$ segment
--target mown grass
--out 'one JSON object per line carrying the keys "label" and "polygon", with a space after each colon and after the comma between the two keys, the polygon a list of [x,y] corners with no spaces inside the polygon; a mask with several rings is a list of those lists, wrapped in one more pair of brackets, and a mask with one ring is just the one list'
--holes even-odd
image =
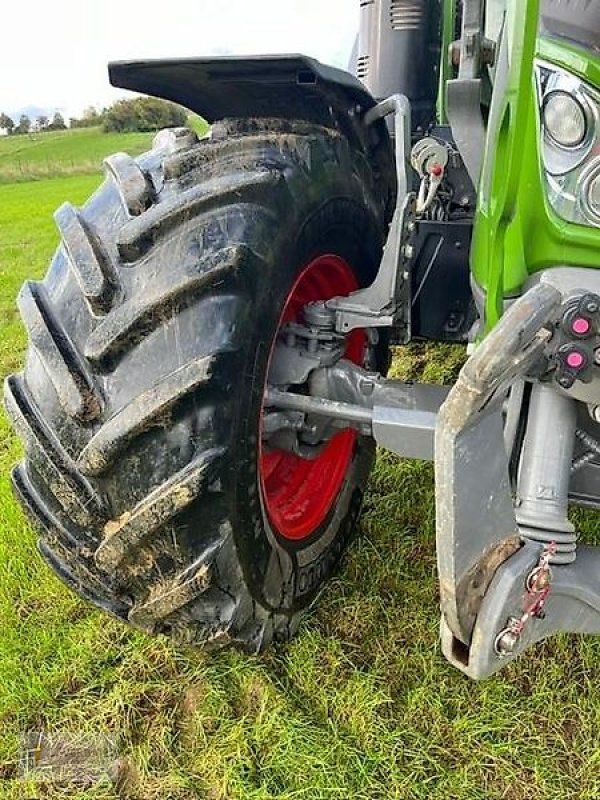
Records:
{"label": "mown grass", "polygon": [[[254,658],[231,652],[210,656],[138,634],[96,611],[66,590],[42,563],[35,550],[34,535],[10,493],[8,473],[21,451],[3,416],[0,420],[0,797],[7,800],[44,797],[243,800],[294,799],[529,800],[600,797],[600,642],[594,638],[558,637],[539,647],[496,677],[476,685],[448,666],[438,648],[438,610],[435,566],[432,468],[429,464],[411,463],[381,452],[371,484],[358,537],[339,576],[331,582],[320,605],[291,644]],[[25,277],[41,277],[57,240],[50,213],[64,198],[79,204],[95,186],[97,177],[82,176],[0,187],[0,375],[18,369],[26,340],[13,307],[17,288]],[[118,739],[123,780],[119,790],[106,783],[84,790],[28,785],[18,779],[19,736],[25,730],[109,732]],[[450,381],[462,359],[461,349],[419,346],[410,353],[397,349],[393,370],[397,376]],[[594,533],[592,518],[584,519],[588,534]]]}
{"label": "mown grass", "polygon": [[[112,153],[122,151],[134,156],[143,152],[151,146],[153,134],[137,132],[121,134],[117,133],[104,133],[100,127],[62,131],[55,131],[0,137],[0,184],[38,180],[54,177],[87,174],[97,174],[103,158]],[[206,123],[195,115],[190,115],[189,123],[200,135],[206,131]]]}
{"label": "mown grass", "polygon": [[137,155],[148,149],[152,140],[152,133],[137,133],[117,134],[103,133],[99,127],[69,131],[46,132],[0,138],[0,184],[38,180],[54,177],[83,174],[97,174],[103,158],[114,152],[122,151]]}

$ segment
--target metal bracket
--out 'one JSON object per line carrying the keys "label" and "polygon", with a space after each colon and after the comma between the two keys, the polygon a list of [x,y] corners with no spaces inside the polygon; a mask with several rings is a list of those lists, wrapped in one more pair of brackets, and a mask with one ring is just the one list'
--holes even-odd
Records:
{"label": "metal bracket", "polygon": [[356,291],[346,297],[335,297],[327,301],[310,304],[305,308],[305,319],[309,320],[321,318],[328,313],[333,316],[335,330],[344,334],[358,328],[398,326],[402,328],[401,340],[406,343],[410,338],[410,276],[407,268],[413,256],[413,248],[410,241],[415,232],[416,201],[414,193],[408,193],[411,122],[409,101],[404,95],[395,95],[380,103],[365,114],[364,123],[368,126],[390,114],[394,114],[395,145],[397,180],[397,201],[384,249],[381,263],[374,282],[367,288]]}
{"label": "metal bracket", "polygon": [[455,637],[465,645],[469,645],[480,602],[498,565],[519,546],[520,534],[516,521],[509,475],[509,458],[504,442],[502,407],[509,386],[528,373],[543,355],[549,334],[544,327],[560,307],[561,296],[557,289],[539,284],[512,305],[464,366],[438,416],[435,445],[437,550],[442,612]]}
{"label": "metal bracket", "polygon": [[342,335],[321,327],[308,328],[297,323],[288,323],[282,330],[271,358],[268,380],[271,386],[286,387],[290,385],[300,385],[306,382],[312,371],[320,367],[332,366],[343,356],[345,341]]}
{"label": "metal bracket", "polygon": [[568,490],[576,423],[574,401],[549,383],[534,383],[527,407],[528,420],[517,477],[515,502],[509,477],[509,458],[504,437],[501,400],[507,384],[535,374],[547,361],[549,338],[563,312],[563,292],[549,282],[539,281],[514,303],[466,364],[438,415],[435,446],[438,568],[442,611],[442,649],[449,662],[477,680],[491,675],[528,646],[558,631],[600,632],[599,548],[576,548],[576,534],[567,517]]}
{"label": "metal bracket", "polygon": [[527,542],[504,562],[496,571],[480,606],[469,648],[453,635],[447,620],[442,615],[441,626],[442,651],[451,664],[474,679],[483,679],[498,671],[533,644],[559,632],[600,633],[600,587],[597,579],[600,569],[600,547],[580,547],[578,560],[572,564],[555,567],[552,572],[551,589],[544,601],[543,613],[529,614],[527,626],[520,626],[519,635],[509,644],[503,637],[508,629],[515,629],[515,620],[523,619],[523,598],[527,590],[528,579],[539,565],[544,553],[543,548],[531,542]]}
{"label": "metal bracket", "polygon": [[328,425],[318,427],[321,437],[351,426],[366,435],[371,435],[379,446],[389,449],[403,457],[432,460],[434,436],[437,414],[449,391],[449,387],[423,384],[408,384],[400,381],[383,379],[379,374],[369,372],[346,360],[340,360],[336,365],[315,370],[309,380],[311,395],[291,393],[270,388],[265,395],[265,408],[302,412],[309,418],[313,416],[327,419]]}
{"label": "metal bracket", "polygon": [[[458,58],[459,62],[458,78],[447,81],[447,115],[455,141],[474,186],[478,186],[483,160],[486,132],[481,110],[482,83],[481,71],[484,47],[484,0],[464,0],[461,37],[460,42],[452,45],[453,51],[459,48]],[[488,50],[491,43],[486,43]]]}
{"label": "metal bracket", "polygon": [[406,196],[401,207],[396,209],[391,224],[381,263],[375,280],[371,286],[353,293],[347,297],[336,297],[326,302],[325,307],[335,313],[335,329],[344,334],[358,328],[397,326],[401,328],[401,344],[410,341],[410,276],[408,270],[408,265],[413,255],[414,248],[408,241],[414,230],[414,219],[416,215],[416,206],[414,193]]}

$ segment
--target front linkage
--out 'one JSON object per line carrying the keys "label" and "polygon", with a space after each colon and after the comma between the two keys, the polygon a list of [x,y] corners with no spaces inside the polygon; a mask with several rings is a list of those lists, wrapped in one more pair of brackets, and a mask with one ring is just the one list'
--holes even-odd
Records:
{"label": "front linkage", "polygon": [[[405,457],[435,460],[438,564],[442,610],[441,635],[443,652],[451,663],[477,680],[491,675],[533,643],[560,631],[600,633],[599,550],[576,545],[577,534],[567,514],[572,477],[600,453],[600,445],[590,431],[591,416],[582,413],[569,391],[576,381],[596,382],[594,359],[600,345],[600,276],[585,270],[557,268],[533,279],[467,361],[453,388],[409,384],[385,379],[342,358],[344,336],[357,327],[367,327],[373,339],[377,327],[394,325],[404,341],[410,337],[410,275],[413,239],[423,198],[408,191],[406,131],[410,129],[410,107],[406,98],[394,96],[364,116],[368,126],[386,112],[395,114],[398,179],[400,190],[379,273],[373,285],[351,295],[305,306],[304,325],[295,324],[284,331],[275,352],[266,397],[267,414],[264,432],[267,443],[310,458],[340,428],[353,427],[372,436],[377,443]],[[433,178],[442,160],[437,155],[424,165]],[[298,385],[308,386],[308,395],[293,392]]]}

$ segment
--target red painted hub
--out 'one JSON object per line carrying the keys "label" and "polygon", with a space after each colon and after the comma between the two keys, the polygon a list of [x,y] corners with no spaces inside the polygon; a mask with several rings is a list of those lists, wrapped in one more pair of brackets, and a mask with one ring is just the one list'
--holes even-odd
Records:
{"label": "red painted hub", "polygon": [[[355,431],[348,430],[335,434],[317,460],[308,460],[282,450],[262,451],[262,444],[259,455],[259,471],[264,504],[271,523],[280,535],[288,540],[299,541],[306,539],[319,527],[334,504],[350,465],[357,435]],[[325,300],[337,295],[346,295],[359,288],[355,275],[346,261],[335,255],[323,255],[310,262],[301,272],[288,295],[279,323],[279,328],[292,321],[301,321],[301,312],[304,305],[312,301]],[[365,332],[357,329],[346,338],[345,358],[362,365],[365,343]]]}

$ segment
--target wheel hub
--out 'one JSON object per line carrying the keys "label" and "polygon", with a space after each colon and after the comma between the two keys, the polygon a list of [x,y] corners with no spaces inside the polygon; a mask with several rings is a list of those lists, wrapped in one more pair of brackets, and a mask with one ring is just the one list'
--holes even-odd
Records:
{"label": "wheel hub", "polygon": [[[266,430],[264,408],[261,420],[261,441],[259,457],[260,482],[264,505],[272,525],[283,538],[293,541],[305,540],[318,530],[334,505],[351,464],[357,435],[355,430],[345,430],[337,433],[318,448],[314,448],[310,458],[276,446],[270,447],[263,439]],[[328,254],[313,259],[300,273],[289,293],[282,312],[270,357],[268,384],[281,378],[281,355],[275,353],[278,340],[290,344],[290,334],[296,334],[295,326],[303,321],[303,308],[309,303],[351,293],[359,288],[355,275],[348,263],[339,256]],[[357,364],[363,364],[366,338],[364,331],[356,330],[339,342],[334,334],[324,347],[331,346],[331,355],[335,360],[341,356]],[[311,367],[310,342],[306,352],[307,372],[301,361],[295,371],[297,380],[305,381]],[[289,436],[295,436],[293,429]]]}

